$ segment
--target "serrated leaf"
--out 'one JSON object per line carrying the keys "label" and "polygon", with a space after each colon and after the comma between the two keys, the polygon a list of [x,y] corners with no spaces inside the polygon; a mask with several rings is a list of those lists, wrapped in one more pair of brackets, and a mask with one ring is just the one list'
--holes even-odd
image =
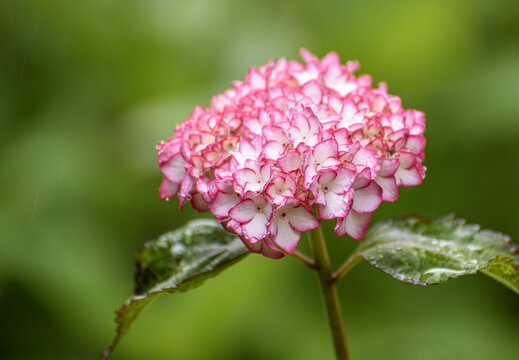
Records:
{"label": "serrated leaf", "polygon": [[519,249],[516,244],[511,243],[509,237],[499,233],[481,229],[476,225],[467,225],[464,220],[456,219],[449,217],[437,220],[424,219],[417,216],[380,222],[371,228],[360,243],[356,253],[380,270],[401,281],[412,284],[426,285],[441,284],[452,278],[482,272],[503,284],[519,294]]}
{"label": "serrated leaf", "polygon": [[139,314],[154,298],[163,293],[171,293],[187,291],[202,284],[205,280],[216,275],[226,268],[242,258],[249,252],[238,237],[224,230],[218,222],[204,219],[192,221],[180,229],[164,234],[157,239],[146,243],[144,248],[137,256],[135,280],[135,290],[130,297],[116,313],[117,328],[115,337],[112,343],[103,354],[103,360],[108,358],[133,321]]}

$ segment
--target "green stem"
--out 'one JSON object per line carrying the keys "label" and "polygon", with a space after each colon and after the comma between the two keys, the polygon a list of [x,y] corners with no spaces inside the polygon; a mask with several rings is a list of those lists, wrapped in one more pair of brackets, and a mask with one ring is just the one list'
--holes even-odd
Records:
{"label": "green stem", "polygon": [[345,275],[356,265],[362,260],[362,256],[361,256],[356,252],[354,252],[341,266],[336,272],[332,274],[332,282],[336,282]]}
{"label": "green stem", "polygon": [[331,266],[322,231],[319,227],[308,232],[313,252],[316,269],[318,274],[327,312],[329,323],[333,338],[337,360],[350,360],[348,351],[340,304],[336,286],[333,277]]}
{"label": "green stem", "polygon": [[316,267],[315,261],[307,256],[303,253],[299,252],[297,250],[292,253],[291,255],[292,257],[304,264],[304,265],[309,267],[315,269]]}

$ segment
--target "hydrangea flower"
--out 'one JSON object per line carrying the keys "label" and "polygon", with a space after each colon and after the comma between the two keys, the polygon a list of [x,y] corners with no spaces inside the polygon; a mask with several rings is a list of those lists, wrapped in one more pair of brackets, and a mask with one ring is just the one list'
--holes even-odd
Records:
{"label": "hydrangea flower", "polygon": [[251,68],[243,81],[234,81],[231,88],[212,98],[210,107],[196,107],[188,119],[177,126],[174,137],[157,145],[159,166],[164,176],[159,193],[165,200],[177,196],[182,209],[188,200],[200,212],[210,211],[227,230],[237,234],[251,251],[275,258],[295,251],[302,233],[320,226],[322,219],[336,219],[335,233],[340,236],[347,234],[358,240],[363,237],[371,221],[372,215],[382,201],[395,201],[399,196],[398,187],[419,185],[424,179],[425,117],[421,111],[403,108],[399,97],[389,95],[383,82],[373,89],[370,75],[355,76],[353,72],[359,67],[357,61],[341,65],[338,55],[332,52],[320,60],[304,48],[301,52],[305,64],[280,58],[258,68]]}

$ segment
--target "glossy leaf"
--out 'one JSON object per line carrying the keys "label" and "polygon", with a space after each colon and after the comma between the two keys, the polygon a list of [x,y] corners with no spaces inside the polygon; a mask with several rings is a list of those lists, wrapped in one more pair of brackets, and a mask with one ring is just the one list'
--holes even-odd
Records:
{"label": "glossy leaf", "polygon": [[245,256],[249,252],[238,237],[224,230],[220,224],[213,220],[196,220],[177,230],[165,234],[158,238],[145,244],[145,248],[137,256],[135,282],[135,289],[132,295],[116,313],[117,328],[115,337],[111,345],[103,354],[103,360],[108,358],[133,321],[139,314],[154,298],[163,293],[171,293],[187,291],[202,284],[208,278],[215,276],[224,269]]}
{"label": "glossy leaf", "polygon": [[370,229],[360,244],[356,252],[371,264],[393,277],[406,283],[424,285],[441,284],[452,278],[476,273],[481,271],[519,294],[519,247],[511,242],[507,236],[499,233],[481,229],[476,225],[467,225],[464,221],[450,217],[438,220],[424,219],[418,216],[381,222]]}

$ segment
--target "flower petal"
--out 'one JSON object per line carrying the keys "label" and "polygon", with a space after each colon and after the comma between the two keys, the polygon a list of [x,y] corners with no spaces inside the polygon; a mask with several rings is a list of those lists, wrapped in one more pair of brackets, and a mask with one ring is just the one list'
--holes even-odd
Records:
{"label": "flower petal", "polygon": [[266,159],[273,160],[277,160],[282,155],[285,150],[285,148],[282,143],[275,141],[271,141],[267,143],[266,143],[264,147],[263,148],[263,155],[264,155]]}
{"label": "flower petal", "polygon": [[420,135],[421,136],[414,135],[410,135],[407,139],[405,146],[406,148],[410,149],[413,153],[418,154],[420,154],[424,149],[426,145],[426,141],[424,137]]}
{"label": "flower petal", "polygon": [[204,200],[204,199],[201,193],[196,193],[192,196],[191,201],[192,207],[199,212],[207,212],[209,209],[211,204]]}
{"label": "flower petal", "polygon": [[407,186],[414,186],[419,184],[423,181],[422,176],[416,166],[414,166],[407,169],[400,167],[395,174],[395,178],[398,185]]}
{"label": "flower petal", "polygon": [[399,165],[399,160],[397,159],[379,159],[379,163],[380,167],[379,171],[377,173],[378,176],[385,177],[393,176],[398,169]]}
{"label": "flower petal", "polygon": [[291,227],[295,230],[300,232],[304,232],[318,227],[322,223],[313,214],[301,205],[292,206],[288,211],[288,220]]}
{"label": "flower petal", "polygon": [[227,193],[222,191],[218,191],[211,205],[210,209],[213,214],[217,217],[228,217],[230,209],[240,202],[241,198],[232,188],[231,192]]}
{"label": "flower petal", "polygon": [[244,199],[236,205],[230,209],[229,214],[230,217],[237,222],[243,224],[251,221],[257,213],[257,207],[255,203],[250,199]]}
{"label": "flower petal", "polygon": [[173,183],[180,184],[186,173],[185,168],[185,161],[181,154],[175,154],[166,162],[161,165],[160,168],[161,172]]}
{"label": "flower petal", "polygon": [[269,236],[267,236],[261,241],[262,245],[261,250],[263,255],[270,258],[275,259],[279,259],[285,256],[283,252],[279,250],[276,246],[272,241]]}
{"label": "flower petal", "polygon": [[375,177],[377,172],[379,168],[378,161],[378,156],[376,152],[370,149],[366,148],[360,148],[353,158],[352,162],[356,165],[370,168],[373,172],[372,177],[373,179]]}
{"label": "flower petal", "polygon": [[277,217],[273,220],[271,228],[272,238],[273,242],[277,245],[283,250],[289,254],[293,253],[297,247],[299,240],[301,236],[301,233],[293,229],[290,225],[287,218]]}
{"label": "flower petal", "polygon": [[290,152],[278,160],[278,162],[282,170],[287,173],[295,171],[301,168],[302,163],[302,159],[301,155],[297,152]]}
{"label": "flower petal", "polygon": [[353,182],[355,178],[355,172],[349,169],[343,167],[339,167],[336,171],[337,175],[333,182],[331,182],[328,184],[330,191],[340,194],[347,192],[352,186]]}
{"label": "flower petal", "polygon": [[259,170],[258,172],[253,169],[249,168],[244,168],[239,170],[234,173],[234,179],[237,185],[241,188],[243,192],[251,191],[255,192],[259,192],[263,189],[263,184],[260,177]]}
{"label": "flower petal", "polygon": [[243,237],[240,237],[243,243],[249,250],[250,251],[254,253],[261,253],[262,251],[262,243],[263,242],[259,241],[252,242]]}
{"label": "flower petal", "polygon": [[293,197],[296,191],[296,183],[293,177],[285,173],[281,173],[273,178],[267,186],[265,192],[275,205],[282,205],[289,198]]}
{"label": "flower petal", "polygon": [[159,194],[160,198],[168,200],[175,196],[178,192],[179,188],[179,184],[177,184],[173,183],[166,178],[164,178],[159,189]]}
{"label": "flower petal", "polygon": [[332,138],[321,142],[316,145],[313,152],[314,158],[317,164],[317,165],[321,165],[325,162],[330,158],[335,159],[338,163],[338,144],[336,140]]}
{"label": "flower petal", "polygon": [[397,200],[399,196],[399,192],[396,180],[393,176],[387,177],[377,176],[374,181],[382,188],[382,200],[392,202]]}
{"label": "flower petal", "polygon": [[312,101],[316,104],[320,104],[322,99],[322,95],[321,88],[319,84],[316,80],[311,80],[306,83],[302,86],[301,91],[307,96],[312,99]]}
{"label": "flower petal", "polygon": [[247,81],[249,85],[252,90],[260,90],[265,89],[266,85],[266,81],[265,79],[256,68],[251,68],[247,76]]}
{"label": "flower petal", "polygon": [[362,213],[372,212],[376,210],[380,204],[382,200],[382,189],[376,182],[372,181],[369,185],[363,188],[357,189],[354,190],[354,193],[352,209],[357,212]]}
{"label": "flower petal", "polygon": [[338,220],[335,229],[335,233],[339,236],[346,234],[357,240],[361,240],[366,232],[371,222],[372,217],[373,213],[358,213],[354,211],[350,211],[347,217]]}
{"label": "flower petal", "polygon": [[325,193],[326,205],[320,205],[318,211],[321,218],[325,219],[329,219],[341,217],[345,217],[348,213],[351,207],[353,197],[350,191],[340,195],[330,191]]}
{"label": "flower petal", "polygon": [[268,233],[267,228],[268,223],[267,216],[262,213],[256,213],[252,220],[242,225],[242,229],[244,233],[244,235],[250,239],[255,239],[260,240],[265,237]]}
{"label": "flower petal", "polygon": [[371,172],[369,168],[365,168],[360,172],[356,175],[355,180],[353,184],[354,189],[358,189],[363,188],[367,186],[371,183]]}

